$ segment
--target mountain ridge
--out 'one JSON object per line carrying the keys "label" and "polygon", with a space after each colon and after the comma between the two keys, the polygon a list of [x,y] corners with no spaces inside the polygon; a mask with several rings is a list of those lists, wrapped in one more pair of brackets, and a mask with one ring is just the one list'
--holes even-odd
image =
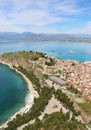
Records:
{"label": "mountain ridge", "polygon": [[54,34],[40,33],[26,32],[19,33],[17,32],[0,32],[0,41],[15,41],[13,40],[17,41],[15,40],[20,41],[67,41],[82,42],[91,42],[91,35],[89,34]]}

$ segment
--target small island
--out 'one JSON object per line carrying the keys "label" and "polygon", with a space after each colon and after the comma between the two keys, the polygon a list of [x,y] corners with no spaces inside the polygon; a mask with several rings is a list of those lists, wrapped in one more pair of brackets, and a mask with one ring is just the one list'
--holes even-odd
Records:
{"label": "small island", "polygon": [[64,60],[60,60],[53,57],[48,56],[45,54],[40,52],[24,51],[20,51],[18,52],[14,52],[6,53],[0,56],[0,63],[6,64],[7,65],[21,75],[27,83],[28,89],[30,90],[30,94],[28,95],[27,102],[26,106],[23,108],[0,127],[3,130],[62,130],[85,130],[87,129],[91,119],[91,112],[90,108],[91,104],[91,97],[89,89],[90,90],[91,90],[90,85],[90,77],[91,63],[82,63],[78,61]]}

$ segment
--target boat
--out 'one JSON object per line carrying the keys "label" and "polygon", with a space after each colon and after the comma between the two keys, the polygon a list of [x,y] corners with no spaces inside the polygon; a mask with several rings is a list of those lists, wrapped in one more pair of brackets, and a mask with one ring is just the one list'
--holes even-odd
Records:
{"label": "boat", "polygon": [[75,54],[77,52],[75,52],[71,50],[71,51],[68,52],[71,54]]}

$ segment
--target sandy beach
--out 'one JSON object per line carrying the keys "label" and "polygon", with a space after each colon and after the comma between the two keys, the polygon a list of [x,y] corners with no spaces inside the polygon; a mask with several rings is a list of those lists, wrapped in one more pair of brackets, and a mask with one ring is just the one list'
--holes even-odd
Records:
{"label": "sandy beach", "polygon": [[22,115],[24,113],[28,112],[32,106],[34,102],[34,98],[36,97],[37,98],[39,96],[37,92],[38,91],[35,91],[31,82],[25,75],[16,69],[14,68],[13,67],[11,64],[4,62],[0,60],[0,63],[7,65],[8,67],[14,70],[15,70],[15,72],[21,75],[26,82],[27,84],[27,86],[29,90],[29,92],[25,100],[25,107],[22,108],[12,116],[11,116],[9,120],[1,125],[0,128],[6,128],[7,127],[7,123],[12,120],[14,119],[12,118],[15,118],[17,114],[21,114]]}

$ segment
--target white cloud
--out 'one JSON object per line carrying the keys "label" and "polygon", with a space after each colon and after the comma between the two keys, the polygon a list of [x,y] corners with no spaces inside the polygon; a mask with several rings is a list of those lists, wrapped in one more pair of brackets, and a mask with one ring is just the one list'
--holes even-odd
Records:
{"label": "white cloud", "polygon": [[48,24],[54,23],[57,22],[61,22],[65,20],[65,18],[55,17],[55,16],[48,13],[49,12],[43,11],[41,13],[41,10],[36,10],[38,11],[33,10],[29,11],[26,11],[18,13],[20,14],[17,13],[13,15],[13,14],[9,16],[15,21],[15,24],[19,24],[24,25],[24,24],[28,25],[26,24],[30,25],[28,24],[38,27],[42,26],[42,27],[47,25]]}
{"label": "white cloud", "polygon": [[81,29],[81,33],[88,34],[86,33],[91,34],[91,21],[88,21],[84,26],[84,27],[85,28]]}
{"label": "white cloud", "polygon": [[77,29],[76,31],[77,32],[75,33],[80,32],[80,34],[91,34],[91,21],[89,21],[83,25],[83,27]]}
{"label": "white cloud", "polygon": [[[0,3],[0,31],[20,31],[18,32],[26,31],[41,32],[39,33],[43,32],[48,33],[46,32],[52,33],[54,32],[61,33],[61,30],[52,26],[53,27],[48,27],[48,25],[52,24],[56,24],[56,26],[59,22],[61,26],[61,23],[66,22],[69,20],[72,21],[73,19],[72,17],[68,17],[69,15],[73,15],[81,13],[85,10],[83,8],[79,8],[77,5],[77,1],[75,0],[44,0],[46,1],[40,0],[24,0],[26,1],[20,0],[2,0],[4,1]],[[63,27],[66,29],[63,31],[68,32],[69,32],[68,29],[70,29],[70,32],[74,31],[69,27],[70,28]],[[76,33],[76,30],[75,31]]]}
{"label": "white cloud", "polygon": [[84,11],[82,10],[84,9],[78,8],[77,9],[76,2],[75,0],[65,0],[63,1],[59,4],[60,3],[56,3],[58,4],[56,10],[57,10],[64,14],[69,15],[78,14]]}
{"label": "white cloud", "polygon": [[69,26],[65,26],[63,31],[68,34],[91,34],[91,21],[86,22],[85,25],[84,23],[82,27],[76,26],[73,27]]}

